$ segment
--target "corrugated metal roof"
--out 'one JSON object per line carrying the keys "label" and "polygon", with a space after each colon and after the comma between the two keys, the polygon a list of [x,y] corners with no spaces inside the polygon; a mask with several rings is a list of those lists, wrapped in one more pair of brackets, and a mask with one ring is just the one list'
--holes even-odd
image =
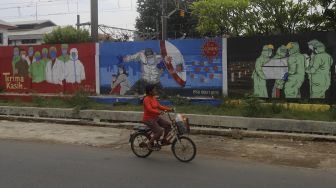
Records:
{"label": "corrugated metal roof", "polygon": [[7,28],[15,28],[16,26],[10,23],[6,22],[2,20],[0,20],[0,27]]}
{"label": "corrugated metal roof", "polygon": [[11,22],[11,24],[16,25],[30,25],[37,24],[41,24],[45,23],[50,22],[51,24],[56,26],[56,24],[50,20],[34,20],[30,21],[23,21]]}
{"label": "corrugated metal roof", "polygon": [[8,31],[8,39],[10,40],[14,40],[31,39],[42,39],[42,38],[44,34],[52,32],[53,29],[57,27],[58,26],[50,26],[52,27],[47,27],[39,29],[30,30],[18,31]]}

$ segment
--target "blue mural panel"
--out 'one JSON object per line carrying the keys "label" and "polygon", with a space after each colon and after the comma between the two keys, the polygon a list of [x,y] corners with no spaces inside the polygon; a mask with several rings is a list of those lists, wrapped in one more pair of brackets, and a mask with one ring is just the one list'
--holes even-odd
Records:
{"label": "blue mural panel", "polygon": [[150,84],[155,84],[159,89],[159,94],[189,96],[217,96],[222,95],[223,80],[222,63],[222,38],[215,38],[213,39],[203,39],[156,41],[132,42],[105,42],[100,44],[100,86],[101,94],[122,95],[138,95],[143,94],[145,85]]}

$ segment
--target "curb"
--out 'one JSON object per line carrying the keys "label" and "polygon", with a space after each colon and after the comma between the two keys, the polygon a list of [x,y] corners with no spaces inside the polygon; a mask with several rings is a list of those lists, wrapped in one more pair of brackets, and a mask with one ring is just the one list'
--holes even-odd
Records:
{"label": "curb", "polygon": [[[287,139],[299,141],[308,141],[331,142],[336,142],[336,136],[323,135],[309,134],[289,133],[281,132],[253,131],[245,130],[234,129],[212,128],[207,127],[191,126],[191,135],[198,135],[221,136],[230,137],[234,139],[252,138],[275,139]],[[14,116],[8,116],[0,115],[0,120],[16,121],[23,122],[39,122],[59,124],[63,124],[83,126],[89,126],[106,127],[122,129],[127,129],[131,130],[136,126],[144,126],[141,123],[123,122],[116,123],[100,122],[72,119],[67,119],[45,118],[34,117]]]}

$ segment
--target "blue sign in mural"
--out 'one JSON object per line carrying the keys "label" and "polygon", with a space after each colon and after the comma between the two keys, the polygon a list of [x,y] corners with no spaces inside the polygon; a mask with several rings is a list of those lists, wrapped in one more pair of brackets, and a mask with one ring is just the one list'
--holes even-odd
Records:
{"label": "blue sign in mural", "polygon": [[222,64],[222,39],[217,39],[181,40],[157,41],[133,42],[105,42],[100,44],[100,86],[101,94],[122,95],[136,95],[143,94],[145,85],[150,84],[157,85],[161,94],[191,96],[214,96],[222,94],[223,79]]}

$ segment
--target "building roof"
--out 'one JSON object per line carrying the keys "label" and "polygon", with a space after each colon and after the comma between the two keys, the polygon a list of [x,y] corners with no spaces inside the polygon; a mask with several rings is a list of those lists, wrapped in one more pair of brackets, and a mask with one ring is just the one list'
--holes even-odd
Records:
{"label": "building roof", "polygon": [[31,39],[42,39],[42,38],[44,34],[52,32],[53,29],[57,27],[58,26],[51,26],[49,27],[44,27],[39,29],[25,30],[9,30],[8,33],[8,39],[10,40],[14,40]]}
{"label": "building roof", "polygon": [[16,26],[17,27],[11,30],[25,30],[38,29],[46,27],[56,26],[57,25],[53,22],[49,20],[38,20],[34,21],[26,21],[14,22],[10,23]]}
{"label": "building roof", "polygon": [[13,24],[6,22],[2,20],[0,20],[0,28],[6,28],[7,29],[14,28],[17,27]]}
{"label": "building roof", "polygon": [[39,25],[45,23],[47,23],[51,25],[56,26],[56,24],[50,20],[32,20],[30,21],[22,21],[12,22],[10,23],[17,26],[20,25]]}

